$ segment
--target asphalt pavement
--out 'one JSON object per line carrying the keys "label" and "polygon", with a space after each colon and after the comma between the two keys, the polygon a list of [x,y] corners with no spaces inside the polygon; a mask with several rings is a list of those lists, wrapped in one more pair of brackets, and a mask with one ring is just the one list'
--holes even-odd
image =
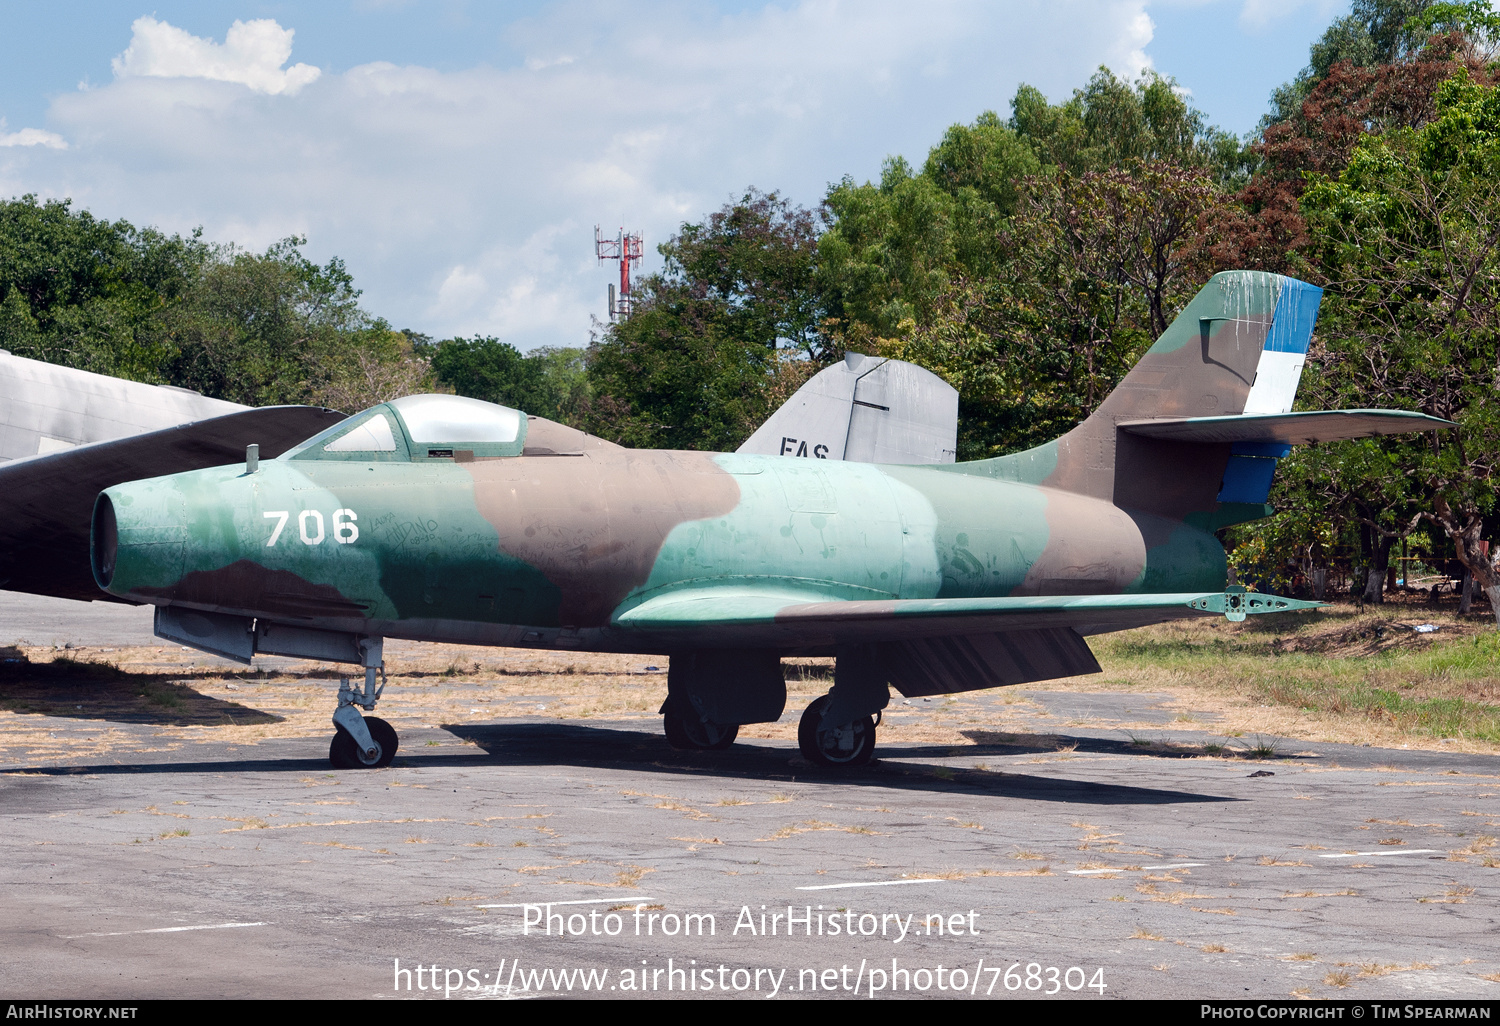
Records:
{"label": "asphalt pavement", "polygon": [[[406,730],[395,766],[375,771],[331,771],[326,739],[294,738],[230,745],[207,727],[177,746],[163,746],[150,723],[39,715],[14,716],[0,739],[1,990],[7,998],[247,997],[500,999],[553,994],[619,997],[1040,997],[1077,1000],[1151,997],[1493,998],[1499,993],[1500,757],[1274,740],[1267,759],[1192,754],[1184,747],[1211,735],[1173,730],[1178,746],[1151,745],[1109,723],[1152,721],[1153,695],[1032,692],[1058,726],[1046,736],[970,733],[970,745],[882,745],[872,766],[842,774],[807,765],[791,742],[752,740],[722,752],[673,752],[655,720],[578,720],[519,716]],[[44,609],[6,597],[0,611],[31,643],[130,644],[142,610]],[[69,755],[68,740],[112,731],[108,755]],[[58,741],[47,759],[28,758],[25,731]]]}

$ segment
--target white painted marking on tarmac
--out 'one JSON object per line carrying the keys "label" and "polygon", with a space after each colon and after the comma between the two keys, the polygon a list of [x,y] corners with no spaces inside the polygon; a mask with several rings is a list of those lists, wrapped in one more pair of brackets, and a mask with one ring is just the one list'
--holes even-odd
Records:
{"label": "white painted marking on tarmac", "polygon": [[103,932],[66,936],[61,939],[76,939],[86,937],[110,937],[132,935],[173,933],[206,930],[257,927],[271,924],[267,922],[256,922],[242,923],[232,922],[228,923],[184,926],[117,932]]}
{"label": "white painted marking on tarmac", "polygon": [[950,882],[941,878],[917,878],[913,879],[890,880],[886,881],[841,883],[824,885],[802,886],[794,888],[801,891],[815,891],[835,889],[872,887]]}
{"label": "white painted marking on tarmac", "polygon": [[1326,858],[1379,857],[1415,854],[1441,854],[1440,850],[1430,849],[1407,849],[1407,850],[1354,852],[1350,853],[1321,854],[1317,857]]}
{"label": "white painted marking on tarmac", "polygon": [[516,903],[494,904],[482,904],[473,907],[480,908],[522,908],[548,906],[559,906],[597,904],[633,904],[656,900],[646,895],[623,899],[618,897],[605,899],[592,899],[561,901],[539,901]]}
{"label": "white painted marking on tarmac", "polygon": [[1199,867],[1208,865],[1204,863],[1180,863],[1165,865],[1143,866],[1136,869],[1127,869],[1123,867],[1116,867],[1100,869],[1086,869],[1067,871],[1072,875],[1089,875],[1127,871],[1144,871],[1167,870],[1182,868]]}

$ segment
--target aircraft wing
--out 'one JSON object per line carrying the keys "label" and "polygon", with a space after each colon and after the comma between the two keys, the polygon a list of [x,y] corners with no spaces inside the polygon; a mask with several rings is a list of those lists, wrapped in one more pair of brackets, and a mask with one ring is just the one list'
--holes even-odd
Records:
{"label": "aircraft wing", "polygon": [[249,408],[231,402],[210,398],[184,388],[151,385],[16,356],[0,351],[0,460],[15,460],[217,417]]}
{"label": "aircraft wing", "polygon": [[0,464],[0,589],[86,600],[107,598],[93,581],[89,558],[90,525],[95,498],[102,489],[124,482],[243,461],[247,444],[257,443],[264,458],[272,458],[345,418],[340,412],[315,407],[286,406],[252,409],[164,429]]}
{"label": "aircraft wing", "polygon": [[704,629],[720,628],[724,632],[769,633],[793,642],[802,637],[851,643],[909,637],[1001,631],[1037,627],[1133,627],[1142,622],[1230,613],[1235,595],[1243,599],[1246,612],[1256,613],[1311,608],[1317,604],[1272,595],[1230,592],[885,600],[831,600],[814,592],[749,586],[726,586],[672,591],[645,601],[613,617],[615,627],[634,632],[693,632],[700,636]]}
{"label": "aircraft wing", "polygon": [[1174,619],[1221,614],[1237,620],[1249,614],[1312,608],[1316,603],[1234,589],[1227,592],[891,600],[833,600],[796,587],[726,586],[679,590],[651,598],[613,617],[617,629],[660,636],[663,645],[715,643],[724,647],[771,646],[823,651],[842,645],[874,645],[893,684],[907,697],[958,692],[1097,672],[1101,671],[1083,636]]}

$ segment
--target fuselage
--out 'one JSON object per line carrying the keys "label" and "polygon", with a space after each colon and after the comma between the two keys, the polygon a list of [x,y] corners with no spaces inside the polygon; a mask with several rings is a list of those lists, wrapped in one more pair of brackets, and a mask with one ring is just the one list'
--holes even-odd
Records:
{"label": "fuselage", "polygon": [[95,564],[101,585],[118,597],[362,633],[427,640],[633,650],[631,637],[610,627],[614,617],[648,598],[711,581],[773,584],[814,601],[1201,591],[1223,587],[1223,549],[1210,533],[1180,523],[1164,524],[1085,495],[940,469],[731,454],[609,448],[574,454],[390,463],[292,458],[186,473],[118,486],[102,495],[95,527]]}

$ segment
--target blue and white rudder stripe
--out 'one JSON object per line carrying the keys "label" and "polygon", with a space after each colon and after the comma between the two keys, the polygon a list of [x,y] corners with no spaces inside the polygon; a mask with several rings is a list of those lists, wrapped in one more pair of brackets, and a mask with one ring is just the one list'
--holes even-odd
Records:
{"label": "blue and white rudder stripe", "polygon": [[1279,414],[1291,411],[1316,319],[1322,293],[1320,288],[1295,279],[1283,277],[1281,289],[1251,389],[1242,412],[1248,414]]}
{"label": "blue and white rudder stripe", "polygon": [[[1250,392],[1242,412],[1246,414],[1278,414],[1291,412],[1322,297],[1322,289],[1296,279],[1281,277],[1281,288]],[[1241,443],[1233,445],[1218,501],[1263,504],[1267,500],[1277,461],[1290,451],[1290,446],[1280,443]]]}

